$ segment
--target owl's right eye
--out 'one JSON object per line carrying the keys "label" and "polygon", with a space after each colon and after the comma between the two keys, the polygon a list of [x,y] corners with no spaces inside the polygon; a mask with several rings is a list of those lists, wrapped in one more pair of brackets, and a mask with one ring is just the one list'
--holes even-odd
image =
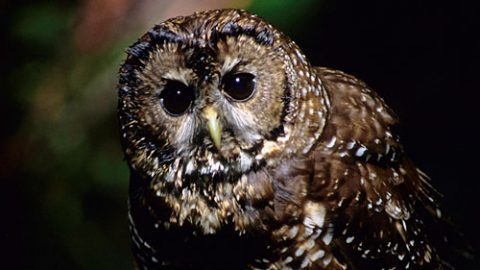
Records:
{"label": "owl's right eye", "polygon": [[248,73],[237,73],[235,74],[230,74],[225,76],[222,80],[223,90],[229,97],[235,101],[245,101],[252,97],[254,93],[255,89],[255,75]]}
{"label": "owl's right eye", "polygon": [[186,112],[190,108],[192,104],[195,99],[195,92],[193,88],[185,85],[181,82],[172,80],[168,80],[163,89],[160,95],[160,101],[165,111],[173,116],[179,116]]}

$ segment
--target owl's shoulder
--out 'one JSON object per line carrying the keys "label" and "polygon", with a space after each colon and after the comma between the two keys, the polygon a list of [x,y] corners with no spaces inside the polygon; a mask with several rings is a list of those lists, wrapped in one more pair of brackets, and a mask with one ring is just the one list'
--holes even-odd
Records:
{"label": "owl's shoulder", "polygon": [[345,122],[351,122],[356,125],[359,124],[370,128],[380,130],[398,124],[398,119],[395,113],[388,106],[382,98],[365,83],[353,76],[341,71],[318,67],[315,69],[325,86],[331,102],[331,115],[336,117],[332,120],[339,121],[335,123],[345,124]]}
{"label": "owl's shoulder", "polygon": [[396,132],[399,122],[397,116],[379,96],[362,81],[349,74],[336,70],[319,67],[315,69],[318,75],[321,79],[330,100],[330,108],[327,121],[321,141],[326,142],[324,146],[333,145],[342,145],[353,153],[353,155],[366,160],[376,159],[379,161],[390,163],[397,161],[403,151],[398,135]]}

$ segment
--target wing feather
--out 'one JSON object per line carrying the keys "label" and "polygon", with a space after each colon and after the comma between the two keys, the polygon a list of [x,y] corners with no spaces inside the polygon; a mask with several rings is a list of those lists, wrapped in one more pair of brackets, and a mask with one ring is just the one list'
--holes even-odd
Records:
{"label": "wing feather", "polygon": [[454,230],[445,222],[438,202],[441,196],[430,184],[428,176],[416,167],[405,154],[398,136],[394,132],[398,119],[391,109],[364,83],[353,77],[341,72],[318,67],[317,71],[326,87],[331,101],[331,109],[324,133],[320,139],[320,143],[311,155],[314,165],[314,176],[308,192],[316,200],[321,201],[327,206],[331,221],[335,229],[334,242],[337,260],[349,265],[352,269],[370,267],[396,267],[400,269],[416,268],[429,269],[447,269],[451,267],[444,256],[445,248],[440,244],[448,233],[444,230]]}

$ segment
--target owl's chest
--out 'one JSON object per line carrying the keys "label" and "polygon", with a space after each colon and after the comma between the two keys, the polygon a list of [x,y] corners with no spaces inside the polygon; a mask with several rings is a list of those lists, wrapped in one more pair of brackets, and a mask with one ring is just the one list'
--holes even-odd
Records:
{"label": "owl's chest", "polygon": [[230,184],[226,181],[221,181],[212,191],[212,201],[207,200],[208,196],[203,193],[190,197],[175,196],[171,192],[161,197],[153,190],[131,186],[130,199],[130,218],[133,247],[137,260],[148,269],[227,269],[251,269],[256,268],[265,269],[273,262],[278,262],[285,253],[280,252],[289,244],[279,233],[275,233],[280,228],[279,220],[292,220],[286,217],[298,212],[294,204],[287,207],[286,202],[292,199],[288,187],[283,187],[281,192],[283,200],[277,199],[273,196],[273,185],[271,179],[273,173],[267,170],[262,170],[252,173],[236,184]]}
{"label": "owl's chest", "polygon": [[173,222],[166,226],[160,224],[166,224],[171,211],[163,204],[151,205],[146,207],[141,201],[130,197],[130,227],[134,253],[138,263],[148,269],[246,269],[263,264],[262,260],[274,261],[276,254],[272,245],[270,232],[264,230],[241,232],[231,223],[224,224],[214,232],[206,234],[187,219],[181,224]]}
{"label": "owl's chest", "polygon": [[202,235],[197,234],[193,228],[189,225],[182,226],[173,226],[169,228],[158,228],[148,226],[132,229],[132,240],[134,244],[134,252],[136,257],[140,259],[140,263],[150,269],[247,269],[254,265],[258,265],[263,258],[270,258],[275,255],[270,251],[270,245],[268,236],[260,234],[256,235],[248,234],[241,234],[229,227],[220,230],[214,234]]}

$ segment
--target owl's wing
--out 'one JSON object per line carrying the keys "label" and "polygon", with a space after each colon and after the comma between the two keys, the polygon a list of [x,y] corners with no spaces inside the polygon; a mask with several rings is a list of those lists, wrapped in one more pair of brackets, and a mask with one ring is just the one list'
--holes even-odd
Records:
{"label": "owl's wing", "polygon": [[400,269],[416,268],[435,269],[451,268],[449,257],[442,257],[450,243],[447,237],[453,230],[446,222],[437,203],[439,195],[429,183],[428,177],[413,164],[405,155],[398,138],[393,130],[398,121],[394,114],[377,95],[362,82],[353,77],[338,71],[320,68],[316,69],[328,92],[331,104],[328,121],[319,144],[311,155],[314,164],[313,175],[308,193],[311,200],[323,202],[328,211],[327,218],[334,230],[333,245],[336,259],[354,269],[393,267]]}

